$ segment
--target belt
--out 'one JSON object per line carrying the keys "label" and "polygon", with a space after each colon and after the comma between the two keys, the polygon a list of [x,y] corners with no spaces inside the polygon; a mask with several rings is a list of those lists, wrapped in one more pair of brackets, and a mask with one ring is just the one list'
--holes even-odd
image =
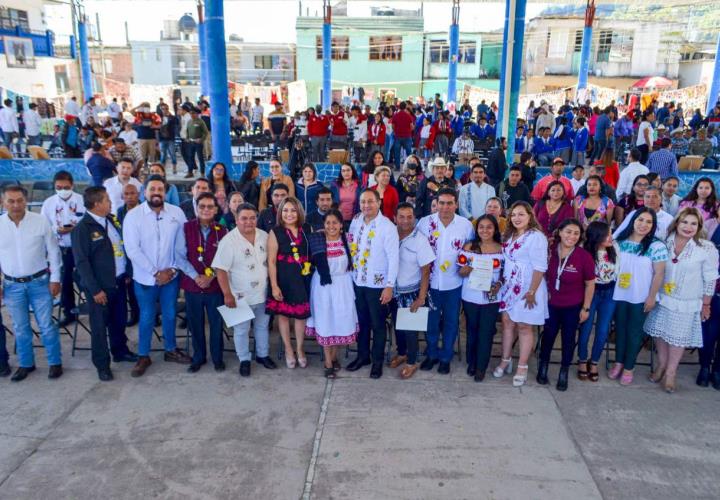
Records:
{"label": "belt", "polygon": [[34,280],[48,274],[48,270],[44,269],[32,275],[23,277],[12,277],[4,274],[4,279],[11,282],[22,283],[26,283]]}

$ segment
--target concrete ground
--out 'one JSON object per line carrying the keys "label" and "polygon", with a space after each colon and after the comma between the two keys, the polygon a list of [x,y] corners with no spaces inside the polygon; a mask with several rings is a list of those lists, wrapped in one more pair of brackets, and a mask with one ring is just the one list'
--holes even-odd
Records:
{"label": "concrete ground", "polygon": [[[537,386],[531,365],[531,381],[522,389],[512,389],[509,377],[476,384],[464,374],[464,365],[455,360],[450,376],[420,372],[411,380],[402,382],[390,368],[379,381],[368,379],[368,368],[352,373],[343,370],[335,381],[325,381],[317,355],[307,369],[269,371],[255,364],[250,379],[239,378],[237,358],[227,352],[228,370],[217,374],[208,366],[192,376],[181,366],[163,362],[158,352],[145,378],[131,379],[129,364],[113,365],[116,380],[107,384],[98,381],[87,351],[70,356],[70,340],[63,336],[65,376],[55,381],[47,380],[43,349],[36,349],[38,370],[22,383],[0,380],[0,498],[109,498],[414,499],[708,499],[720,497],[720,434],[718,423],[720,392],[694,386],[695,366],[682,366],[677,393],[669,395],[645,379],[648,367],[638,367],[635,385],[623,388],[603,376],[599,383],[579,382],[573,375],[568,392],[558,393],[553,386]],[[80,334],[79,344],[89,344],[88,334]],[[551,367],[551,381],[554,385],[558,365]]]}

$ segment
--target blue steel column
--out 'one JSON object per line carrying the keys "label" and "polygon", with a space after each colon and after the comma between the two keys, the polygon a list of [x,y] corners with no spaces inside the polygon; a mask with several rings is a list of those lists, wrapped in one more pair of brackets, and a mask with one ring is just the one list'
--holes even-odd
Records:
{"label": "blue steel column", "polygon": [[709,114],[720,97],[720,33],[718,37],[714,67],[713,76],[708,96],[708,101],[706,114]]}
{"label": "blue steel column", "polygon": [[90,61],[89,56],[89,52],[87,32],[87,27],[84,15],[80,15],[78,22],[78,35],[80,50],[80,62],[83,93],[83,101],[86,101],[94,95],[93,90],[93,81]]}
{"label": "blue steel column", "polygon": [[207,49],[209,74],[209,93],[211,112],[211,129],[213,160],[224,163],[228,169],[232,164],[232,158],[230,136],[230,121],[227,78],[227,60],[224,27],[223,0],[206,0],[206,17],[204,22],[206,26]]}
{"label": "blue steel column", "polygon": [[199,58],[200,86],[200,92],[202,96],[209,96],[209,78],[206,31],[206,23],[201,21],[198,25]]}
{"label": "blue steel column", "polygon": [[506,137],[508,146],[506,154],[508,162],[512,161],[514,150],[514,128],[516,123],[522,65],[526,6],[527,0],[507,0],[505,26],[503,40],[503,59],[501,69],[499,113],[498,120],[499,131],[497,137]]}
{"label": "blue steel column", "polygon": [[325,0],[323,8],[324,14],[324,19],[322,35],[322,48],[323,64],[322,87],[322,106],[325,111],[330,108],[332,99],[331,72],[331,42],[332,38],[331,19],[331,8],[329,0]]}
{"label": "blue steel column", "polygon": [[448,81],[447,100],[448,104],[452,102],[455,103],[457,98],[457,71],[459,48],[459,0],[453,0],[452,21],[449,30],[449,53],[448,76]]}
{"label": "blue steel column", "polygon": [[577,90],[586,89],[587,87],[589,68],[591,51],[592,31],[592,25],[594,20],[595,10],[594,0],[588,0],[586,8],[584,29],[581,49],[578,79]]}

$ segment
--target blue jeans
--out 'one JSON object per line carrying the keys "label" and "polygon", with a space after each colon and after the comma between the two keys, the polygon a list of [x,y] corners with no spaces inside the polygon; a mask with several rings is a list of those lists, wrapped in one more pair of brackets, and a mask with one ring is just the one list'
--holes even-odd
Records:
{"label": "blue jeans", "polygon": [[395,138],[393,148],[393,152],[396,168],[399,170],[401,166],[401,148],[405,151],[406,155],[411,155],[413,143],[412,138]]}
{"label": "blue jeans", "polygon": [[29,308],[32,307],[36,321],[40,330],[41,339],[46,351],[49,366],[61,365],[61,349],[58,329],[53,321],[52,316],[53,299],[48,288],[49,282],[49,276],[45,276],[26,283],[18,283],[4,280],[3,285],[4,302],[7,306],[13,323],[19,367],[29,368],[35,366],[33,347],[33,333],[31,328]]}
{"label": "blue jeans", "polygon": [[173,165],[177,165],[177,160],[175,150],[175,141],[171,139],[166,140],[160,140],[160,148],[161,154],[160,161],[164,166],[168,158],[169,157]]}
{"label": "blue jeans", "polygon": [[391,132],[386,135],[385,149],[384,152],[385,161],[385,165],[389,165],[390,161],[391,154],[394,149],[394,136]]}
{"label": "blue jeans", "polygon": [[591,304],[588,319],[580,325],[580,331],[578,341],[578,360],[583,361],[587,360],[588,343],[594,320],[597,313],[597,320],[595,326],[595,335],[590,360],[594,363],[598,362],[607,341],[611,323],[613,318],[616,304],[613,298],[614,282],[610,286],[599,288],[596,284],[596,289]]}
{"label": "blue jeans", "polygon": [[249,347],[249,331],[252,322],[255,341],[256,358],[264,358],[269,356],[269,324],[270,316],[265,313],[265,303],[261,303],[250,306],[256,316],[253,320],[244,322],[233,327],[235,348],[237,356],[240,362],[251,360],[251,353]]}
{"label": "blue jeans", "polygon": [[[450,363],[454,354],[454,344],[458,336],[461,295],[462,286],[455,289],[443,291],[430,288],[430,301],[431,307],[428,318],[427,347],[428,357],[433,360],[439,360],[445,363]],[[439,348],[440,327],[441,319],[443,324],[442,339],[442,349]]]}
{"label": "blue jeans", "polygon": [[175,277],[172,281],[162,286],[149,286],[134,282],[134,287],[140,310],[138,349],[138,356],[149,356],[156,313],[156,304],[159,300],[162,319],[162,329],[164,348],[168,352],[176,350],[176,305],[179,288],[179,277]]}

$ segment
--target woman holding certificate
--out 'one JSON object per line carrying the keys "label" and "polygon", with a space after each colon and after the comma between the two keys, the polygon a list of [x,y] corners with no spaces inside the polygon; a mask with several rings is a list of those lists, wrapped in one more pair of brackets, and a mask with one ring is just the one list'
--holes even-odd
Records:
{"label": "woman holding certificate", "polygon": [[533,213],[531,206],[526,201],[513,203],[509,212],[508,228],[504,236],[503,253],[505,260],[504,276],[505,280],[501,294],[500,310],[503,314],[502,360],[493,373],[494,377],[499,378],[512,371],[512,361],[511,357],[515,331],[518,330],[520,350],[516,375],[513,378],[513,386],[518,387],[524,385],[527,380],[528,367],[527,363],[534,345],[533,325],[543,325],[548,316],[547,293],[544,274],[547,269],[547,240]]}
{"label": "woman holding certificate", "polygon": [[467,373],[477,382],[483,382],[491,355],[493,338],[496,332],[496,322],[500,306],[498,294],[503,279],[502,274],[504,258],[502,251],[501,236],[497,220],[491,215],[484,214],[476,220],[476,238],[471,242],[464,245],[463,250],[458,256],[459,274],[463,277],[462,296],[463,309],[465,313],[467,337],[466,354],[468,366]]}
{"label": "woman holding certificate", "polygon": [[553,346],[559,330],[562,330],[562,360],[556,390],[563,391],[567,390],[569,368],[572,363],[578,324],[587,320],[595,288],[595,262],[590,253],[579,245],[584,232],[581,223],[575,219],[569,219],[562,222],[556,231],[555,240],[559,242],[551,249],[548,270],[546,274],[549,296],[549,316],[545,323],[542,337],[537,382],[542,385],[548,384],[548,367]]}

